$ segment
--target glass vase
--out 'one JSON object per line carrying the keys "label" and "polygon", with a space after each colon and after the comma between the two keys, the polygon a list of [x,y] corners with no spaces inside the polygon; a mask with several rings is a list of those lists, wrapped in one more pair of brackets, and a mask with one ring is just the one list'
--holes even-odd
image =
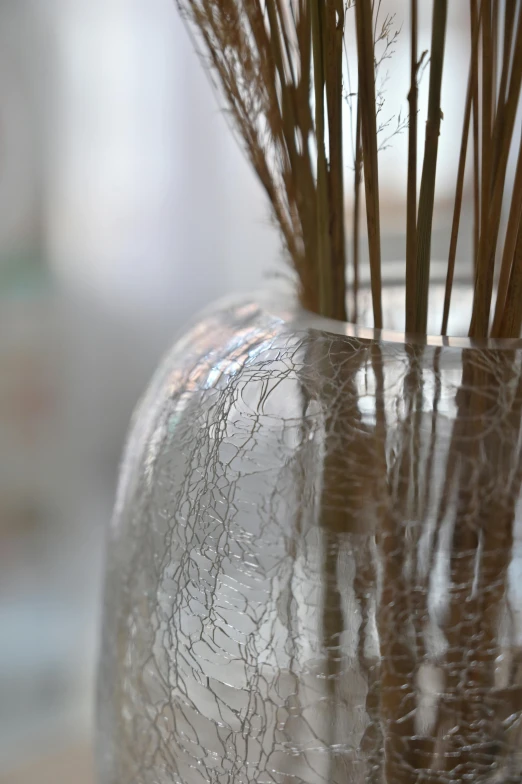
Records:
{"label": "glass vase", "polygon": [[522,772],[522,514],[520,506],[522,470],[522,343],[517,342],[474,344],[464,339],[414,339],[322,319],[287,304],[235,299],[205,312],[173,347],[137,410],[126,450],[109,541],[99,692],[98,748],[101,784],[337,784],[443,782],[521,782]]}

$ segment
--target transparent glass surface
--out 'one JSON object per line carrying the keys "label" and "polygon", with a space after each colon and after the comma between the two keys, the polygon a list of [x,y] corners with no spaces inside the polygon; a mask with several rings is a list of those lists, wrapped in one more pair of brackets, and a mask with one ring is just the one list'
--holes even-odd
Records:
{"label": "transparent glass surface", "polygon": [[173,347],[137,410],[125,455],[109,544],[99,688],[98,746],[101,784],[270,784],[461,782],[520,782],[522,774],[522,515],[520,507],[522,468],[522,351],[520,342],[473,345],[466,340],[420,342],[328,321],[276,303],[235,300],[205,312]]}

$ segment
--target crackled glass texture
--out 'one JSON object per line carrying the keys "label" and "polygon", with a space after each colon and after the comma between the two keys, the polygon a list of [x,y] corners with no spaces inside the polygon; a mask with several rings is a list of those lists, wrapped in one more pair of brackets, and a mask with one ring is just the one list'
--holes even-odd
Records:
{"label": "crackled glass texture", "polygon": [[99,759],[101,784],[398,784],[468,782],[522,782],[522,429],[522,350],[519,343],[473,346],[465,341],[406,343],[397,334],[375,334],[301,313],[242,300],[207,311],[174,346],[137,410],[125,455],[109,545],[99,692]]}

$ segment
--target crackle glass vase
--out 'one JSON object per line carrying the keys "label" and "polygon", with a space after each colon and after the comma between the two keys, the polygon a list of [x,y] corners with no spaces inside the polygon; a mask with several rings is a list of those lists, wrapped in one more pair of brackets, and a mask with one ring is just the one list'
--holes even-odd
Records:
{"label": "crackle glass vase", "polygon": [[520,342],[474,344],[466,340],[412,339],[322,319],[290,305],[244,300],[222,303],[199,318],[171,350],[138,408],[126,451],[109,541],[99,691],[98,737],[100,784],[410,784],[432,782],[520,783],[522,775],[522,350]]}

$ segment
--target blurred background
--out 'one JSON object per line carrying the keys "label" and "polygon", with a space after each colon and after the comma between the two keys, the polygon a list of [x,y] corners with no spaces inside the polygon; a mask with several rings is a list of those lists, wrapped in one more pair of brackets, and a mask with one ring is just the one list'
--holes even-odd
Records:
{"label": "blurred background", "polygon": [[[226,121],[170,0],[0,0],[0,784],[95,784],[92,751],[93,688],[101,596],[104,531],[110,517],[121,450],[131,411],[160,357],[184,322],[211,299],[234,291],[257,290],[273,274],[287,274],[264,198],[227,126]],[[468,33],[464,26],[466,4],[452,4],[445,98],[445,115],[438,194],[439,216],[434,237],[434,258],[447,253],[449,213],[445,206],[453,194],[467,70]],[[403,208],[407,134],[401,135],[383,155],[384,254],[387,261],[403,261],[404,237],[397,215]],[[408,44],[406,32],[398,44],[386,89],[390,114],[407,110]],[[390,0],[382,9],[397,11],[398,23],[407,22],[407,2]],[[431,3],[423,4],[421,49],[426,47]],[[462,259],[470,252],[465,239],[458,251]]]}

